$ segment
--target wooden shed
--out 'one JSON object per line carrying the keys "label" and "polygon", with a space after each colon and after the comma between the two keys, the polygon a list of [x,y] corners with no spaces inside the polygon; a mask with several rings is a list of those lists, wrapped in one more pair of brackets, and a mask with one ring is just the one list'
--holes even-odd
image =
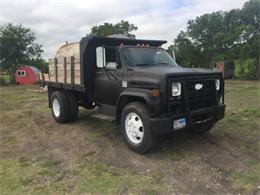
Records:
{"label": "wooden shed", "polygon": [[216,69],[220,70],[222,73],[224,78],[227,79],[232,79],[234,77],[235,67],[234,61],[222,61],[218,62],[215,62],[215,65]]}

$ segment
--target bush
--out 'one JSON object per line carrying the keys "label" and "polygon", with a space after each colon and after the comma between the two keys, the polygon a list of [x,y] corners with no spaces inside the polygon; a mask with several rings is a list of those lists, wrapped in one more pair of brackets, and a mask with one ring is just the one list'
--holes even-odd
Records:
{"label": "bush", "polygon": [[255,65],[254,67],[255,60],[253,59],[247,59],[245,60],[236,60],[235,63],[235,77],[239,79],[254,79],[255,75]]}
{"label": "bush", "polygon": [[7,74],[3,75],[0,75],[0,86],[5,86],[9,84],[10,82],[10,76]]}
{"label": "bush", "polygon": [[0,77],[0,86],[4,86],[7,85],[6,80],[4,78]]}

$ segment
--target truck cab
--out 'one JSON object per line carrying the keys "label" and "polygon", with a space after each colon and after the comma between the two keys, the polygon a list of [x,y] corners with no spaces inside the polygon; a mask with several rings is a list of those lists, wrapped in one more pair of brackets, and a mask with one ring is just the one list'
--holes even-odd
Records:
{"label": "truck cab", "polygon": [[[167,41],[153,40],[124,39],[103,37],[85,37],[79,42],[80,63],[80,76],[78,84],[65,82],[69,79],[63,78],[63,82],[59,82],[57,58],[53,70],[52,75],[53,79],[45,82],[48,86],[49,105],[52,109],[52,112],[55,120],[62,123],[76,120],[78,113],[78,105],[88,109],[92,109],[98,106],[98,112],[114,118],[116,124],[120,125],[121,132],[125,142],[131,150],[140,153],[144,153],[152,150],[156,145],[160,134],[170,133],[186,129],[198,133],[204,133],[212,129],[217,121],[224,117],[225,110],[224,97],[224,81],[220,72],[214,70],[195,68],[184,68],[177,64],[168,52],[160,46]],[[75,63],[66,59],[69,56],[63,56],[64,77],[68,76],[67,75],[68,66],[72,74]],[[71,81],[76,78],[70,78]]]}

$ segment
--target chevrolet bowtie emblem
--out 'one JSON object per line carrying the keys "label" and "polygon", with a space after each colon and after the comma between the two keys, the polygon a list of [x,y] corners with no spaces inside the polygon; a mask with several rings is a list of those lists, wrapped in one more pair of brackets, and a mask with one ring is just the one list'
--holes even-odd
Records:
{"label": "chevrolet bowtie emblem", "polygon": [[199,83],[195,85],[195,89],[198,90],[202,89],[203,86],[204,85]]}

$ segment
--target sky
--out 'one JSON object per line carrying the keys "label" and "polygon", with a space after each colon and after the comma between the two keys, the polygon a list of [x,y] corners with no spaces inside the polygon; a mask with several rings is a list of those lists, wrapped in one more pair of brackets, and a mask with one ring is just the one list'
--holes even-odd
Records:
{"label": "sky", "polygon": [[44,52],[43,55],[44,59],[52,58],[59,46],[67,42],[78,42],[84,36],[90,33],[92,26],[103,24],[104,22],[115,23],[125,20],[136,25],[139,29],[134,32],[136,38],[145,39],[155,39],[166,40],[169,42],[163,47],[166,47],[171,44],[181,30],[185,30],[188,19],[194,19],[198,16],[220,10],[227,11],[236,8],[241,8],[247,0],[156,0],[152,0],[148,1],[142,0],[51,0],[0,0],[0,25],[11,23],[17,24],[21,23],[36,33],[38,43],[42,44]]}

